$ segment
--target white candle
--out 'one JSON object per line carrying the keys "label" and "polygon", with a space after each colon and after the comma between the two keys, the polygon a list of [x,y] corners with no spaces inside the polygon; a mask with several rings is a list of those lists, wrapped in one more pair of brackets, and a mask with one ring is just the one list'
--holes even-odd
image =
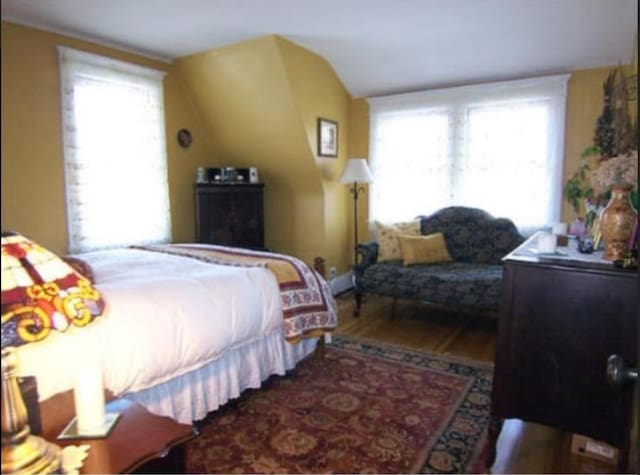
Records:
{"label": "white candle", "polygon": [[553,234],[558,235],[566,235],[568,230],[568,225],[567,223],[559,222],[560,223],[555,223],[553,226]]}
{"label": "white candle", "polygon": [[78,432],[81,434],[99,434],[104,430],[105,418],[105,406],[103,388],[102,376],[99,370],[91,368],[86,368],[78,371],[74,388],[74,398],[77,421]]}
{"label": "white candle", "polygon": [[538,251],[541,253],[554,253],[556,249],[557,240],[557,236],[555,234],[543,233],[539,235],[538,242]]}

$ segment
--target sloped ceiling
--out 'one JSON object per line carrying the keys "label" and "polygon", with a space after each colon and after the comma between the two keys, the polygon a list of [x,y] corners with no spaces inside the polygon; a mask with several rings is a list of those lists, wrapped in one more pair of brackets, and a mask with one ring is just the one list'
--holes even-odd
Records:
{"label": "sloped ceiling", "polygon": [[362,97],[428,88],[562,72],[571,70],[632,63],[634,35],[637,31],[637,0],[304,0],[2,0],[2,19],[83,38],[170,61],[176,58],[269,34],[277,34],[323,57],[329,62],[353,97]]}

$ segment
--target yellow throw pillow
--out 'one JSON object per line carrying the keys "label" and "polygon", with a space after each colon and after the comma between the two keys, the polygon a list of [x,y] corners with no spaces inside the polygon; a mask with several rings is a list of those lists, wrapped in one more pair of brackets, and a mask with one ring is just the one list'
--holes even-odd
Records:
{"label": "yellow throw pillow", "polygon": [[424,236],[417,236],[400,234],[397,236],[400,244],[404,265],[406,266],[414,264],[428,264],[453,261],[448,251],[443,233],[440,232]]}
{"label": "yellow throw pillow", "polygon": [[403,259],[399,243],[397,237],[398,232],[405,235],[420,235],[420,220],[396,223],[394,224],[385,224],[375,221],[376,229],[376,236],[379,247],[378,252],[378,262]]}

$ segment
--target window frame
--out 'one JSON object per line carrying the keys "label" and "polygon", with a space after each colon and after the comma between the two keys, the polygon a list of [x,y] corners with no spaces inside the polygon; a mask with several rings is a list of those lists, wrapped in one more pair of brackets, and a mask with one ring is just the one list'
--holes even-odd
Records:
{"label": "window frame", "polygon": [[[140,244],[167,242],[171,240],[171,220],[166,139],[166,124],[164,108],[164,90],[163,79],[166,72],[92,53],[63,46],[57,46],[59,67],[61,118],[66,209],[69,253],[75,253]],[[153,196],[159,202],[152,223],[146,238],[142,239],[134,231],[129,238],[114,239],[112,243],[107,243],[91,238],[91,234],[83,231],[80,222],[92,215],[79,211],[81,204],[76,203],[83,187],[91,186],[79,183],[77,179],[87,177],[73,167],[88,167],[86,157],[80,157],[77,131],[77,110],[74,104],[74,89],[78,83],[91,81],[93,77],[98,82],[102,81],[112,84],[127,84],[130,90],[142,88],[145,100],[139,102],[151,104],[145,111],[144,119],[153,118],[152,125],[144,130],[149,134],[142,136],[148,144],[143,150],[149,151],[152,157],[154,179],[160,180],[156,190],[163,196]],[[114,183],[114,190],[122,191],[123,183]],[[112,131],[107,131],[110,141],[117,140]],[[134,187],[129,183],[129,196],[134,197]],[[117,220],[109,213],[112,223]],[[135,196],[139,196],[140,190],[136,188]],[[114,214],[123,211],[114,208]]]}
{"label": "window frame", "polygon": [[[450,111],[452,143],[459,142],[463,145],[452,145],[453,150],[449,151],[448,161],[450,169],[456,168],[456,157],[464,153],[455,147],[465,148],[464,142],[460,142],[460,138],[452,135],[461,133],[460,127],[453,124],[458,121],[467,119],[461,116],[471,107],[523,100],[546,98],[550,101],[550,115],[553,123],[550,127],[549,148],[549,166],[552,175],[551,192],[547,214],[549,225],[559,219],[562,205],[562,174],[563,170],[567,85],[570,74],[561,74],[541,77],[422,91],[393,95],[368,98],[370,119],[370,161],[375,174],[379,158],[377,133],[376,129],[378,119],[385,114],[390,114],[422,110],[432,110],[441,109]],[[374,195],[376,183],[371,184],[371,195],[369,201],[369,227],[376,220],[382,220],[376,212]],[[453,184],[455,181],[455,172],[449,174]],[[520,229],[528,234],[531,229]]]}

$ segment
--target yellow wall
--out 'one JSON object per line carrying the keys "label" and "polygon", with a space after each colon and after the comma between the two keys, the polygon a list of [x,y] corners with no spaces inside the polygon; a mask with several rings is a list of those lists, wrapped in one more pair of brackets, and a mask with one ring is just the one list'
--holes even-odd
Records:
{"label": "yellow wall", "polygon": [[[320,169],[324,197],[322,221],[324,226],[317,231],[323,233],[324,246],[319,255],[325,257],[327,270],[334,265],[339,273],[345,272],[351,262],[351,245],[347,213],[349,201],[348,187],[338,182],[346,161],[350,157],[348,137],[350,137],[349,116],[350,96],[341,81],[326,60],[282,38],[275,37],[297,109],[305,131],[308,148],[307,157],[314,160],[315,164]],[[338,123],[338,158],[333,158],[317,156],[317,117],[330,118]]]}
{"label": "yellow wall", "polygon": [[[349,97],[336,75],[325,60],[281,38],[267,36],[181,58],[176,61],[176,66],[185,78],[189,91],[219,152],[218,156],[206,162],[211,166],[258,167],[261,179],[265,184],[265,239],[267,247],[275,251],[294,255],[310,263],[316,255],[325,257],[327,267],[346,268],[347,256],[344,249],[346,234],[344,199],[345,190],[334,183],[346,156]],[[339,122],[340,157],[336,159],[315,158],[315,121],[319,115]]]}
{"label": "yellow wall", "polygon": [[[175,241],[193,240],[195,235],[193,184],[197,165],[212,154],[199,118],[183,93],[184,86],[171,65],[39,30],[2,22],[1,29],[2,59],[1,68],[1,174],[1,225],[4,230],[16,230],[58,253],[67,252],[67,231],[65,205],[58,66],[56,46],[61,45],[88,51],[167,71],[164,82],[167,149],[173,237]],[[190,128],[195,138],[192,148],[182,149],[177,146],[175,136],[177,129]]]}

